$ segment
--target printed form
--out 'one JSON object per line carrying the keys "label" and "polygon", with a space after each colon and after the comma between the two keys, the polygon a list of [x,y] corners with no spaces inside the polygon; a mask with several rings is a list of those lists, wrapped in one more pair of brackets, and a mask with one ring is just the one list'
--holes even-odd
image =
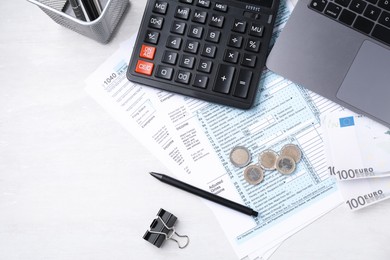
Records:
{"label": "printed form", "polygon": [[[259,212],[259,217],[252,218],[213,203],[205,201],[214,213],[231,244],[240,259],[268,258],[282,241],[338,205],[342,202],[334,179],[329,178],[326,165],[320,122],[320,113],[334,109],[335,104],[315,95],[269,71],[264,70],[256,103],[250,110],[241,110],[197,100],[132,83],[126,79],[127,64],[134,41],[134,37],[128,42],[87,79],[87,92],[93,97],[134,136],[142,140],[155,156],[161,160],[176,177],[193,185],[250,207]],[[276,171],[266,171],[264,181],[256,186],[247,184],[243,177],[243,169],[233,166],[228,157],[233,146],[242,145],[249,149],[252,156],[251,164],[257,163],[259,153],[266,149],[272,149],[277,152],[286,143],[293,143],[299,146],[303,152],[303,156],[294,173],[288,176],[282,175]],[[287,20],[289,7],[282,4],[279,14],[283,14],[278,21]]]}

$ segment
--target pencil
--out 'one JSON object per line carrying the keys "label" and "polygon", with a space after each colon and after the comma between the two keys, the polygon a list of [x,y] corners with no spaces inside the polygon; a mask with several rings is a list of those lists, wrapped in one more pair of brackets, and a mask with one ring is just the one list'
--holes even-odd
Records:
{"label": "pencil", "polygon": [[173,186],[201,197],[219,204],[240,212],[248,215],[258,217],[258,212],[257,212],[250,208],[237,203],[226,199],[209,192],[205,191],[193,186],[163,174],[153,172],[149,172],[152,176],[165,183]]}

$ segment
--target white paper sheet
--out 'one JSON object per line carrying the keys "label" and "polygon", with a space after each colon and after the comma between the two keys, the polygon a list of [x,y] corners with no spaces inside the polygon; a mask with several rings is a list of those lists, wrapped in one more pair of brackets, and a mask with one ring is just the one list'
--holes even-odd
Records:
{"label": "white paper sheet", "polygon": [[[254,109],[245,112],[180,96],[131,83],[125,78],[126,62],[125,58],[131,51],[121,49],[87,80],[87,91],[135,136],[141,140],[174,173],[183,180],[219,195],[252,207],[260,212],[260,218],[252,218],[206,201],[215,214],[240,259],[257,252],[259,257],[278,245],[288,236],[339,204],[339,195],[333,182],[320,170],[322,154],[318,120],[309,96],[303,89],[269,72],[265,73],[264,79],[266,88],[262,90],[261,101]],[[241,176],[242,169],[237,169],[228,164],[227,155],[233,144],[243,144],[249,147],[254,156],[265,148],[272,148],[276,150],[286,142],[295,142],[304,150],[304,158],[294,175],[288,177],[282,176],[276,172],[267,172],[266,179],[260,186],[252,187],[245,184]],[[228,132],[231,136],[225,138],[220,130],[224,123],[237,121]],[[265,117],[270,123],[266,124],[262,123]],[[213,125],[220,128],[212,130]]]}
{"label": "white paper sheet", "polygon": [[[260,212],[259,217],[253,218],[209,202],[204,202],[211,208],[235,251],[240,259],[267,259],[285,239],[341,203],[341,199],[334,180],[327,177],[319,117],[321,111],[331,109],[333,104],[310,93],[296,85],[268,71],[264,72],[256,103],[252,109],[245,111],[217,105],[131,83],[126,79],[125,74],[134,39],[128,42],[87,79],[87,92],[129,131],[134,136],[145,144],[156,157],[160,159],[177,178],[224,197],[249,206]],[[290,176],[284,176],[274,171],[267,172],[263,183],[257,186],[249,186],[242,177],[242,169],[233,166],[229,161],[228,156],[230,149],[239,144],[248,147],[253,157],[252,163],[256,163],[257,156],[263,149],[271,148],[277,151],[286,143],[296,143],[303,151],[303,157],[294,174]],[[284,6],[279,13],[279,26],[283,26],[289,14],[289,9]]]}

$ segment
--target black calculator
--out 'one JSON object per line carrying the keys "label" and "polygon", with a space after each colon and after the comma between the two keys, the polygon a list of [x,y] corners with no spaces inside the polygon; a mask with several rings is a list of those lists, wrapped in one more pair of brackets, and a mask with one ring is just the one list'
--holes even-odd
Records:
{"label": "black calculator", "polygon": [[148,0],[127,72],[127,77],[130,81],[224,105],[245,109],[250,108],[253,104],[266,59],[280,0],[219,0],[215,1],[207,0]]}

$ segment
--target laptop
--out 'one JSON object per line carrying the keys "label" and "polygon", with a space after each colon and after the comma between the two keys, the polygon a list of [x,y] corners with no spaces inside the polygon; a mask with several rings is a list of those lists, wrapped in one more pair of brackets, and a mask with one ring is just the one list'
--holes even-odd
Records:
{"label": "laptop", "polygon": [[390,127],[390,0],[299,0],[290,17],[269,55],[266,64],[270,70],[292,81],[357,113],[365,115],[385,125]]}

